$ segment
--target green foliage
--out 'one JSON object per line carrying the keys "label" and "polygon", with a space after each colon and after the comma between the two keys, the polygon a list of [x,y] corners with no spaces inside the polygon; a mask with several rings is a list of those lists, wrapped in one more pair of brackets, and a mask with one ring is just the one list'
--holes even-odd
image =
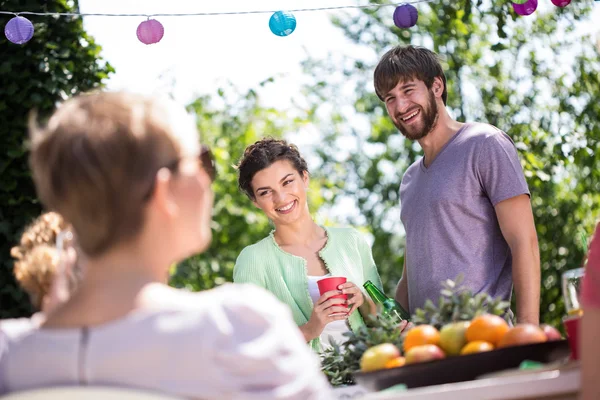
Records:
{"label": "green foliage", "polygon": [[357,333],[349,332],[343,334],[349,338],[346,342],[340,345],[336,344],[329,348],[325,349],[321,355],[321,362],[322,370],[329,380],[331,384],[335,386],[353,384],[352,373],[360,370],[360,360],[364,352],[369,348],[379,344],[388,343],[396,345],[398,349],[402,349],[403,338],[402,333],[394,322],[388,318],[380,317],[375,318],[371,317],[368,322],[368,326],[361,327]]}
{"label": "green foliage", "polygon": [[[37,109],[39,116],[45,116],[53,109],[56,103],[71,96],[100,86],[102,81],[114,70],[109,64],[101,62],[99,46],[84,32],[81,18],[69,17],[27,17],[34,23],[35,33],[31,41],[23,45],[9,43],[4,35],[0,35],[0,121],[0,146],[2,153],[0,166],[0,318],[23,316],[31,312],[28,297],[16,286],[12,272],[13,261],[10,256],[10,248],[17,243],[20,233],[24,227],[40,214],[41,206],[37,201],[27,162],[28,153],[24,144],[27,137],[27,120],[30,110]],[[0,0],[0,9],[7,11],[76,12],[78,8],[76,1],[56,0],[43,2],[31,0]],[[12,16],[0,14],[0,26],[4,26]]]}
{"label": "green foliage", "polygon": [[[562,272],[580,266],[584,256],[579,236],[582,231],[590,236],[600,213],[600,126],[596,121],[600,111],[600,57],[593,38],[576,33],[576,28],[582,21],[588,21],[593,4],[591,0],[574,3],[565,8],[547,7],[526,18],[516,16],[507,2],[459,1],[443,0],[419,5],[419,22],[416,28],[401,30],[390,24],[389,8],[364,10],[360,13],[340,16],[332,20],[349,39],[369,52],[356,51],[346,56],[336,55],[321,61],[307,60],[304,67],[316,81],[310,81],[305,90],[312,105],[308,114],[320,117],[319,127],[325,139],[319,153],[323,169],[332,171],[331,180],[341,182],[333,200],[334,206],[336,198],[354,199],[359,212],[348,217],[349,224],[368,226],[374,238],[373,251],[386,291],[392,292],[403,270],[404,233],[399,216],[399,188],[403,171],[422,154],[418,144],[405,140],[392,124],[383,105],[374,93],[372,75],[377,59],[393,45],[409,43],[428,47],[441,55],[448,82],[448,109],[459,121],[474,120],[490,123],[507,132],[516,143],[532,196],[532,203],[540,246],[542,275],[541,321],[560,327],[564,309],[560,285]],[[343,112],[349,106],[354,107],[358,116]],[[334,111],[323,113],[323,104]],[[352,148],[344,154],[339,148]]]}
{"label": "green foliage", "polygon": [[416,309],[411,321],[416,325],[423,324],[429,324],[434,326],[438,329],[447,324],[459,321],[469,321],[478,316],[484,314],[493,314],[508,318],[507,312],[510,306],[509,302],[503,301],[499,298],[495,299],[488,294],[482,292],[475,295],[469,290],[462,286],[463,276],[459,276],[455,281],[449,279],[442,283],[442,288],[437,306],[431,300],[427,300],[422,309]]}

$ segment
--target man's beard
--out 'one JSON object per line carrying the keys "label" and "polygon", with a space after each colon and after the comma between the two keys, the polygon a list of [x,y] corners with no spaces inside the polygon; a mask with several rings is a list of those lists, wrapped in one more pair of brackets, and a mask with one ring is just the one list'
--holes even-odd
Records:
{"label": "man's beard", "polygon": [[437,123],[438,115],[438,107],[433,92],[430,90],[428,104],[426,109],[421,108],[420,113],[417,117],[422,117],[422,128],[410,126],[404,126],[400,118],[393,122],[397,129],[407,138],[411,140],[420,140],[429,134],[434,128]]}

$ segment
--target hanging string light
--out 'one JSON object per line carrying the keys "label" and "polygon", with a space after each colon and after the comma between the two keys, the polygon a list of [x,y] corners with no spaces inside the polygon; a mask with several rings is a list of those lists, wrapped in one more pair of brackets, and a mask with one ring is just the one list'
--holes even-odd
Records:
{"label": "hanging string light", "polygon": [[164,28],[162,24],[158,21],[154,19],[149,18],[145,21],[141,22],[138,26],[136,32],[138,39],[143,43],[147,45],[157,43],[163,38],[164,34]]}
{"label": "hanging string light", "polygon": [[23,44],[29,41],[33,37],[34,31],[34,27],[32,23],[27,19],[18,15],[17,14],[14,18],[10,19],[6,25],[4,30],[6,38],[11,42],[17,44]]}
{"label": "hanging string light", "polygon": [[288,12],[282,11],[278,11],[273,13],[269,21],[269,27],[272,33],[278,36],[287,36],[294,32],[297,24],[296,19],[294,15]]}
{"label": "hanging string light", "polygon": [[538,5],[538,1],[536,0],[527,0],[524,4],[520,4],[512,3],[513,8],[514,10],[518,15],[525,16],[531,15],[536,10]]}
{"label": "hanging string light", "polygon": [[[48,16],[58,17],[62,16],[81,17],[92,16],[115,17],[148,17],[146,21],[140,23],[136,31],[138,39],[145,44],[158,43],[164,35],[164,28],[161,23],[151,17],[157,16],[174,17],[230,15],[263,14],[270,13],[269,27],[272,33],[278,36],[288,36],[295,31],[297,23],[294,13],[309,11],[326,11],[348,9],[380,9],[386,7],[395,7],[393,18],[394,24],[400,28],[409,28],[417,24],[418,12],[413,4],[422,3],[429,3],[435,0],[410,0],[402,3],[354,5],[311,8],[302,8],[286,11],[271,11],[261,10],[218,12],[172,13],[151,14],[151,15],[135,13],[125,14],[102,13],[50,12],[30,12],[26,11],[18,12],[0,10],[0,15],[15,15],[5,26],[5,35],[10,42],[18,44],[23,44],[30,40],[34,33],[33,24],[21,15]],[[512,0],[513,10],[519,15],[530,15],[537,9],[538,0]],[[573,0],[551,0],[556,7],[565,7]]]}
{"label": "hanging string light", "polygon": [[396,8],[393,14],[393,20],[395,25],[400,28],[409,28],[417,24],[418,17],[418,13],[417,9],[413,6],[409,4],[403,4]]}

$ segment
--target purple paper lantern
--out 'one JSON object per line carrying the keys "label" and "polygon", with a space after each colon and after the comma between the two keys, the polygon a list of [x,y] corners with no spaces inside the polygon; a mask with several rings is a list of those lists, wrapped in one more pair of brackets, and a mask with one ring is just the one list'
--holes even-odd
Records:
{"label": "purple paper lantern", "polygon": [[565,7],[570,4],[571,0],[551,0],[554,5],[561,8],[564,7]]}
{"label": "purple paper lantern", "polygon": [[417,23],[418,17],[418,13],[417,9],[413,6],[409,4],[404,4],[397,7],[396,8],[393,15],[393,20],[395,25],[400,28],[409,28],[413,26]]}
{"label": "purple paper lantern", "polygon": [[162,24],[158,21],[154,19],[149,19],[141,23],[140,23],[136,31],[138,39],[143,43],[147,45],[157,43],[163,38],[164,32],[164,28]]}
{"label": "purple paper lantern", "polygon": [[10,19],[6,25],[4,30],[6,38],[11,42],[17,44],[23,44],[29,41],[33,37],[34,29],[33,24],[27,19],[23,17],[19,16],[15,16],[14,18]]}
{"label": "purple paper lantern", "polygon": [[512,3],[513,9],[517,14],[525,16],[526,15],[531,15],[537,8],[538,4],[537,0],[528,0],[523,4],[518,4]]}

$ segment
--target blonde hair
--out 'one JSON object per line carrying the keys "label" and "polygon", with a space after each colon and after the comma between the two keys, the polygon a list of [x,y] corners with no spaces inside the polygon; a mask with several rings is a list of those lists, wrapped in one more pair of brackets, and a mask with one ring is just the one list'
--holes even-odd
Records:
{"label": "blonde hair", "polygon": [[153,98],[126,93],[97,92],[76,97],[60,106],[43,129],[30,122],[30,133],[32,141],[30,163],[38,195],[45,206],[60,213],[72,224],[77,235],[79,247],[89,256],[97,256],[121,241],[127,241],[139,233],[143,224],[145,198],[152,190],[157,170],[180,159],[184,150],[174,136],[179,135],[181,115],[174,116],[165,104]]}
{"label": "blonde hair", "polygon": [[26,228],[21,237],[19,245],[11,248],[11,256],[16,259],[13,271],[16,279],[20,286],[29,296],[34,308],[41,309],[43,299],[49,292],[57,272],[58,256],[55,246],[58,235],[62,230],[66,229],[68,225],[58,213],[50,212],[42,215]]}

